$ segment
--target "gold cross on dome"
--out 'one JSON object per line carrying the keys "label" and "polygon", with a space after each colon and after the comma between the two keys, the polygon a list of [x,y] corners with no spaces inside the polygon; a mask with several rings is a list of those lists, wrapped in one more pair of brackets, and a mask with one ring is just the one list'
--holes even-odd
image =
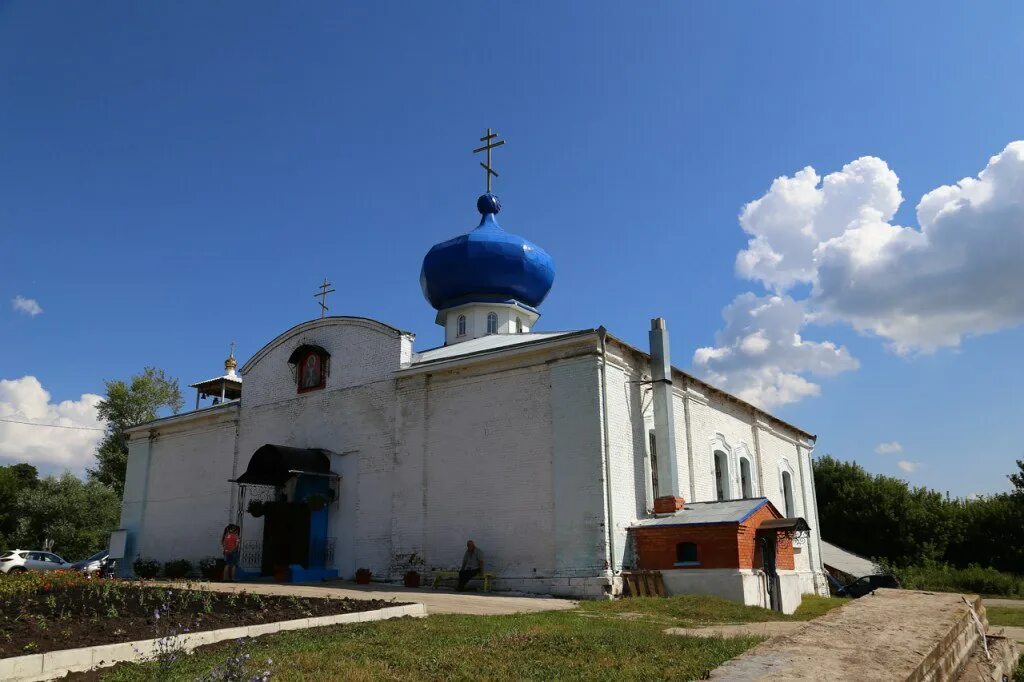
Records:
{"label": "gold cross on dome", "polygon": [[486,150],[486,163],[481,162],[480,165],[485,169],[486,183],[486,192],[491,193],[491,177],[498,177],[498,173],[491,168],[491,150],[506,143],[504,140],[497,140],[498,134],[492,131],[488,127],[487,133],[484,137],[480,138],[480,142],[486,142],[483,146],[473,150],[474,154]]}
{"label": "gold cross on dome", "polygon": [[314,295],[314,298],[319,298],[318,304],[321,308],[321,319],[324,319],[326,313],[329,309],[326,305],[327,294],[335,292],[335,289],[331,289],[331,284],[325,277],[323,284],[319,286],[320,292]]}

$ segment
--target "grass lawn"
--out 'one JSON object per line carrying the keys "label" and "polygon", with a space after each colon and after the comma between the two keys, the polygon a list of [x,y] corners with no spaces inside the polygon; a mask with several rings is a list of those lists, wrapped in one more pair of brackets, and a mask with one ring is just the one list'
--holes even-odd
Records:
{"label": "grass lawn", "polygon": [[986,608],[987,617],[990,624],[994,626],[1013,626],[1024,627],[1024,608],[992,606]]}
{"label": "grass lawn", "polygon": [[[289,632],[259,638],[251,646],[252,661],[272,660],[273,679],[292,680],[563,679],[700,679],[714,668],[759,642],[758,638],[709,639],[666,635],[661,631],[668,625],[751,622],[781,618],[770,612],[702,595],[666,598],[632,599],[610,602],[584,602],[578,610],[499,616],[438,615],[423,619],[408,619]],[[162,671],[154,664],[120,666],[104,676],[103,680],[193,680],[225,661],[230,648],[219,646],[203,650]],[[813,618],[844,601],[804,597],[807,612],[784,620]]]}

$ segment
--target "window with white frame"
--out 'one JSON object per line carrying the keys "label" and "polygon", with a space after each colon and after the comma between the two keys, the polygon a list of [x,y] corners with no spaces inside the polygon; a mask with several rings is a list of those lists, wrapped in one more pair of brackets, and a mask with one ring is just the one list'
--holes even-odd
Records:
{"label": "window with white frame", "polygon": [[487,314],[487,334],[496,334],[498,330],[498,321],[496,313],[492,312]]}
{"label": "window with white frame", "polygon": [[717,449],[714,453],[714,467],[716,491],[716,499],[720,501],[729,499],[729,478],[728,457],[726,453]]}
{"label": "window with white frame", "polygon": [[749,458],[745,457],[740,457],[739,462],[741,490],[742,498],[747,499],[753,497],[753,487],[751,471],[751,466]]}
{"label": "window with white frame", "polygon": [[466,315],[459,315],[457,319],[457,336],[466,336]]}
{"label": "window with white frame", "polygon": [[786,517],[790,518],[796,515],[793,492],[792,475],[790,471],[782,471],[782,491],[784,499],[785,513]]}

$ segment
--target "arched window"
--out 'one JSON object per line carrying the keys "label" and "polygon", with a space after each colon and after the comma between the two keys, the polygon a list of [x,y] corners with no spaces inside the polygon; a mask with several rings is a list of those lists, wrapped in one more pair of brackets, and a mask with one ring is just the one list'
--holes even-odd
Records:
{"label": "arched window", "polygon": [[516,320],[516,333],[523,333],[523,323],[521,318],[517,317]]}
{"label": "arched window", "polygon": [[699,565],[698,547],[695,543],[689,542],[681,542],[676,545],[676,566],[695,566]]}
{"label": "arched window", "polygon": [[719,451],[714,451],[714,468],[716,488],[716,499],[720,501],[729,499],[729,481],[728,458],[725,452]]}
{"label": "arched window", "polygon": [[289,358],[288,362],[292,367],[294,379],[299,393],[325,388],[330,366],[330,355],[322,348],[318,346],[302,345],[294,351]]}
{"label": "arched window", "polygon": [[487,334],[496,334],[498,327],[498,322],[496,313],[492,312],[487,314]]}
{"label": "arched window", "polygon": [[782,490],[784,499],[785,515],[790,518],[796,515],[793,493],[792,480],[792,474],[788,471],[782,471]]}
{"label": "arched window", "polygon": [[741,457],[739,461],[741,484],[741,489],[742,497],[745,499],[753,497],[753,487],[751,477],[751,471],[750,460],[745,457]]}
{"label": "arched window", "polygon": [[466,336],[466,315],[459,315],[457,319],[457,336]]}

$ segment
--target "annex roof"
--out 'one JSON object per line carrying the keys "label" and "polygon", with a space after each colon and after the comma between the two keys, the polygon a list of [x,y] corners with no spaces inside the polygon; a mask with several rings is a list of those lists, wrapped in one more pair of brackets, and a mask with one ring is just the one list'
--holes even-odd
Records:
{"label": "annex roof", "polygon": [[859,577],[876,573],[877,569],[874,563],[868,559],[860,556],[826,541],[822,540],[820,544],[823,564],[855,577]]}
{"label": "annex roof", "polygon": [[632,527],[674,526],[720,524],[736,524],[741,523],[762,507],[771,503],[765,498],[750,498],[746,499],[708,502],[688,503],[680,510],[671,514],[640,520],[634,523]]}

